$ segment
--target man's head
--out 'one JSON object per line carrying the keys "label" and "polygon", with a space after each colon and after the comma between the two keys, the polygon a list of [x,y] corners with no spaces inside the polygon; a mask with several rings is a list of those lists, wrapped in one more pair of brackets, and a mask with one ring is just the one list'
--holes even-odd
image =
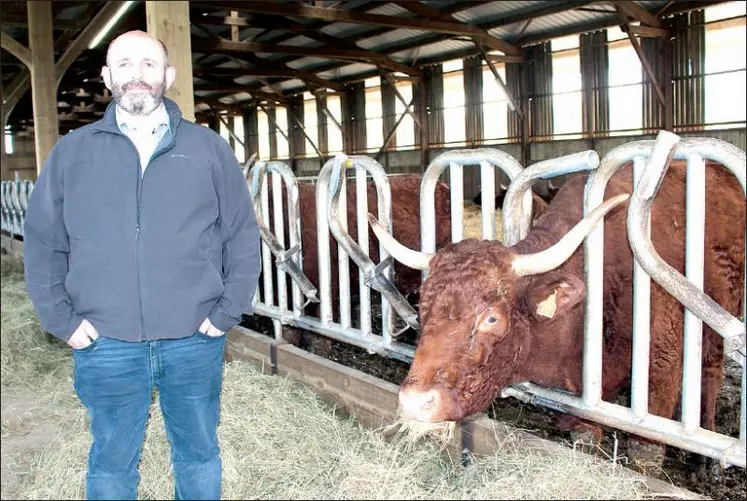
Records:
{"label": "man's head", "polygon": [[160,40],[142,31],[131,31],[118,36],[109,46],[107,53],[106,64],[101,70],[105,85],[111,92],[118,105],[132,115],[147,116],[162,103],[163,97],[175,80],[175,68],[169,66],[167,49]]}

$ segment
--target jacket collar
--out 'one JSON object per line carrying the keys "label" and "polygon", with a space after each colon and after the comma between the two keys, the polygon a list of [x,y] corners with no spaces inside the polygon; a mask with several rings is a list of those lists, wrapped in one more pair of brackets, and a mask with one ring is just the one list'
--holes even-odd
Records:
{"label": "jacket collar", "polygon": [[[104,116],[93,124],[95,131],[99,131],[117,133],[121,133],[117,122],[116,113],[117,102],[113,98],[106,108]],[[177,104],[168,98],[164,97],[163,102],[169,117],[170,129],[174,134],[182,119],[182,114]]]}

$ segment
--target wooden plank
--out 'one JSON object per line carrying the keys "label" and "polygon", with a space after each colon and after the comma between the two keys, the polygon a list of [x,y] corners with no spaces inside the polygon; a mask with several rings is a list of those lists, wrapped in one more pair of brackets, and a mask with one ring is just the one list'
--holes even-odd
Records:
{"label": "wooden plank", "polygon": [[272,358],[273,345],[277,344],[277,341],[240,326],[236,326],[227,332],[226,347],[225,353],[226,361],[241,360],[251,364],[262,373],[269,375],[274,373]]}
{"label": "wooden plank", "polygon": [[392,423],[396,415],[398,386],[384,381],[359,371],[312,354],[288,344],[284,344],[277,347],[277,367],[279,375],[288,376],[307,385],[317,391],[327,403],[343,409],[346,413],[356,416],[357,420],[367,427],[376,428]]}

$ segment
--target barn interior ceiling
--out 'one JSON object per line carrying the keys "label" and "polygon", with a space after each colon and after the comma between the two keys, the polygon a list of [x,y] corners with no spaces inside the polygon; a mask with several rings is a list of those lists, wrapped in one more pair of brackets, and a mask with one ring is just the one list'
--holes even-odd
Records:
{"label": "barn interior ceiling", "polygon": [[[497,61],[522,62],[522,48],[555,37],[586,32],[622,24],[624,19],[640,36],[669,36],[660,19],[673,14],[724,1],[657,0],[625,1],[560,1],[546,0],[518,1],[426,0],[353,0],[189,1],[196,117],[200,119],[221,111],[241,112],[248,106],[267,103],[285,103],[288,96],[304,92],[344,92],[346,84],[382,74],[397,78],[418,78],[422,67],[453,59],[480,55]],[[118,35],[133,29],[147,30],[144,0],[134,1],[94,48],[84,48],[61,78],[58,88],[58,115],[63,132],[99,118],[110,99],[99,76],[107,45]],[[9,96],[21,94],[7,121],[13,129],[32,127],[32,103],[23,49],[29,46],[26,0],[3,0],[0,4],[2,38],[0,91],[5,107]],[[55,56],[57,62],[109,2],[103,1],[74,1],[56,0],[52,2]]]}

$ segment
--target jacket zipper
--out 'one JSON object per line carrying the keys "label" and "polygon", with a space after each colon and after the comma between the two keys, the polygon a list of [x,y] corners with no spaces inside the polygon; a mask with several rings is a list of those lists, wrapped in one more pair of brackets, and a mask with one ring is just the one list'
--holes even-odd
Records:
{"label": "jacket zipper", "polygon": [[[141,211],[141,202],[144,178],[144,173],[140,159],[140,154],[133,142],[126,134],[120,134],[124,136],[135,151],[136,155],[138,168],[136,174],[136,222],[135,245],[136,286],[139,314],[138,337],[140,341],[147,341],[145,333],[141,286],[141,269],[140,265],[141,231],[140,221]],[[175,142],[175,131],[173,131],[170,143],[160,150],[157,149],[150,157],[149,164],[157,157],[172,148]]]}
{"label": "jacket zipper", "polygon": [[136,174],[136,222],[135,245],[136,288],[139,313],[139,326],[138,324],[139,333],[138,337],[141,342],[146,340],[144,325],[144,320],[142,300],[141,283],[140,250],[140,217],[141,207],[142,179],[143,175],[139,152],[136,147],[137,162],[138,168]]}

